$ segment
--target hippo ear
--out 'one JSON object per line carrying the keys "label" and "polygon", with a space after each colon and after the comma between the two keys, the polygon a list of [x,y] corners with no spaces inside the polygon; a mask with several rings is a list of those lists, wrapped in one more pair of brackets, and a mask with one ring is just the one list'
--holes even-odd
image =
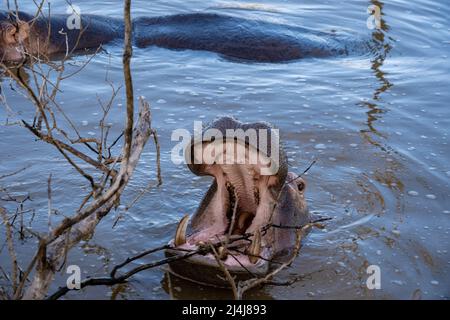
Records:
{"label": "hippo ear", "polygon": [[17,28],[13,25],[9,23],[5,24],[2,25],[3,33],[3,39],[6,45],[14,44],[17,42],[16,37],[17,32]]}
{"label": "hippo ear", "polygon": [[28,23],[23,21],[19,21],[18,24],[19,30],[16,34],[15,37],[17,42],[22,42],[28,38],[30,34],[30,27]]}

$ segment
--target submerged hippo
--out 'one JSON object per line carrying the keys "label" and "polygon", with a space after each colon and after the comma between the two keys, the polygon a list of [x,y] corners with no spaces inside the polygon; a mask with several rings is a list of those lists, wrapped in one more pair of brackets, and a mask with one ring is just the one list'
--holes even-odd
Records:
{"label": "submerged hippo", "polygon": [[[230,163],[220,164],[216,161],[207,163],[187,164],[195,175],[209,175],[214,177],[214,181],[202,200],[196,212],[191,219],[189,235],[186,235],[187,217],[181,220],[174,239],[169,244],[170,248],[166,250],[166,257],[180,256],[199,249],[209,243],[226,242],[227,237],[233,239],[252,234],[248,239],[231,243],[237,250],[219,251],[223,264],[238,281],[267,274],[272,266],[269,260],[276,258],[278,262],[288,257],[296,242],[296,231],[291,228],[264,228],[271,224],[286,226],[301,226],[311,221],[304,195],[306,183],[303,179],[288,171],[287,157],[279,144],[278,170],[268,175],[261,175],[261,162],[248,162],[249,154],[255,153],[263,159],[266,165],[274,159],[270,151],[270,144],[267,152],[263,152],[259,145],[270,139],[262,139],[259,129],[271,131],[272,127],[266,123],[242,123],[230,117],[223,117],[211,123],[204,131],[211,129],[220,131],[225,138],[226,129],[256,129],[258,142],[256,146],[250,144],[248,139],[223,138],[224,145],[232,145],[233,149],[239,144],[245,148],[246,159],[245,163]],[[203,284],[224,287],[228,285],[212,253],[194,255],[186,259],[175,261],[169,264],[172,273],[184,279]],[[204,137],[199,143],[205,151],[212,142]],[[188,147],[192,155],[196,144],[193,140]],[[224,147],[224,154],[229,150]]]}
{"label": "submerged hippo", "polygon": [[[315,31],[300,27],[246,19],[224,15],[208,13],[193,13],[159,17],[140,17],[133,20],[133,42],[138,47],[156,46],[178,50],[185,49],[211,51],[232,59],[262,62],[280,62],[309,57],[322,57],[346,54],[350,51],[350,42],[343,37],[332,34]],[[50,19],[42,14],[37,18],[24,12],[12,13],[0,10],[0,61],[21,61],[26,53],[43,58],[52,54],[70,52],[77,50],[91,49],[123,38],[124,24],[121,19],[85,14],[81,14],[81,29],[70,29],[66,26],[69,15],[52,14]]]}

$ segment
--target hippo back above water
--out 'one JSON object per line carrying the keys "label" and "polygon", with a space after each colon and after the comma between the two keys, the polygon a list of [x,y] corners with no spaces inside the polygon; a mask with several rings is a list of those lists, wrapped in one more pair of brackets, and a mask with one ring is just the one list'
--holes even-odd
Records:
{"label": "hippo back above water", "polygon": [[135,37],[137,46],[144,47],[151,45],[172,49],[185,49],[211,51],[230,58],[262,62],[280,62],[309,57],[323,57],[347,54],[348,50],[344,41],[340,41],[337,37],[331,34],[314,32],[308,29],[263,21],[246,19],[224,15],[205,13],[196,13],[150,18],[143,17],[135,19]]}

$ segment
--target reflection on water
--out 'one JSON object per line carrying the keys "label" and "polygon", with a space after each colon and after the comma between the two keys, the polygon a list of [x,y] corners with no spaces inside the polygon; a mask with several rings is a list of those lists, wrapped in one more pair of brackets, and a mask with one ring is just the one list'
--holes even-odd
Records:
{"label": "reflection on water", "polygon": [[384,92],[392,87],[392,85],[387,78],[386,80],[385,74],[381,69],[385,60],[392,48],[391,44],[385,41],[385,35],[388,31],[389,27],[383,17],[383,10],[384,4],[379,1],[372,0],[371,3],[379,8],[380,8],[381,17],[380,22],[380,29],[376,29],[372,34],[372,37],[375,42],[379,44],[382,49],[375,53],[375,57],[371,61],[372,66],[371,67],[375,76],[380,82],[380,86],[376,88],[372,97],[373,102],[365,101],[360,104],[368,109],[367,114],[368,119],[367,120],[368,131],[364,128],[361,132],[370,132],[379,136],[381,134],[374,128],[374,123],[385,111],[377,106],[377,101],[380,100],[380,95]]}
{"label": "reflection on water", "polygon": [[[324,230],[316,230],[306,239],[300,255],[292,267],[279,276],[280,281],[299,276],[299,281],[287,287],[267,287],[251,291],[248,298],[266,299],[393,298],[449,298],[450,167],[448,138],[450,125],[448,107],[450,28],[447,21],[450,9],[446,1],[419,0],[412,6],[408,1],[348,1],[338,4],[321,1],[267,1],[253,8],[250,2],[199,1],[153,1],[151,13],[145,0],[135,0],[134,15],[157,15],[204,10],[270,20],[322,30],[343,30],[378,43],[372,54],[324,59],[310,59],[284,64],[243,64],[227,61],[211,53],[183,51],[178,52],[152,48],[134,50],[133,71],[137,95],[144,95],[152,103],[153,121],[160,135],[162,151],[163,186],[152,188],[128,213],[114,212],[103,221],[94,237],[71,252],[65,263],[80,265],[84,276],[100,276],[131,255],[170,241],[180,217],[194,211],[211,182],[209,177],[194,177],[184,165],[176,166],[170,160],[172,130],[180,128],[192,129],[194,120],[208,121],[220,114],[231,114],[244,121],[270,121],[280,128],[292,172],[302,172],[313,158],[319,160],[307,175],[307,199],[313,213],[333,217]],[[28,169],[11,178],[0,180],[0,187],[6,187],[16,196],[30,195],[33,201],[25,203],[25,209],[35,210],[33,227],[43,231],[47,227],[46,178],[52,173],[55,205],[60,213],[70,213],[80,203],[85,184],[51,148],[34,139],[24,128],[11,124],[22,118],[32,121],[35,112],[14,84],[4,77],[0,87],[13,113],[4,108],[0,112],[0,149],[8,151],[0,153],[0,175],[31,165]],[[98,122],[102,116],[96,98],[108,99],[111,90],[105,76],[118,86],[122,83],[121,48],[110,46],[81,72],[64,83],[58,101],[83,135],[99,135]],[[85,298],[138,299],[230,298],[230,292],[198,286],[168,275],[162,267],[138,274],[130,283],[109,288],[95,287],[67,295],[71,299]],[[129,203],[137,193],[155,180],[154,149],[148,148],[122,202]],[[81,10],[120,17],[123,9],[107,1],[78,0]],[[123,127],[124,95],[121,91],[108,121],[112,126],[110,136],[117,136]],[[382,290],[369,290],[365,285],[367,266],[379,264],[382,274]],[[368,5],[376,5],[382,10],[381,30],[368,30],[366,26]],[[35,247],[34,238],[20,240],[19,261],[26,262]],[[0,249],[0,267],[8,268],[7,252]],[[66,282],[63,270],[56,277],[53,289]],[[157,254],[136,262],[133,266],[162,258]],[[65,12],[64,3],[55,2],[54,11]],[[89,58],[81,56],[74,59],[75,65]],[[123,218],[112,228],[119,214]]]}

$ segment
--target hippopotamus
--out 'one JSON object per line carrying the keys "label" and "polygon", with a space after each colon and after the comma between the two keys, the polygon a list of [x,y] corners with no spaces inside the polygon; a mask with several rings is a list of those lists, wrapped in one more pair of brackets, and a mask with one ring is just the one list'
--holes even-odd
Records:
{"label": "hippopotamus", "polygon": [[[195,146],[200,144],[205,151],[212,142],[204,133],[202,140],[191,141],[186,148],[189,169],[196,175],[214,177],[213,182],[201,201],[195,213],[190,220],[188,215],[182,218],[178,225],[174,239],[170,241],[165,252],[167,258],[179,257],[200,250],[209,244],[225,243],[231,239],[246,238],[231,244],[235,249],[224,250],[224,247],[217,247],[217,253],[232,276],[238,281],[265,275],[276,265],[272,261],[281,262],[289,258],[296,242],[296,227],[303,226],[311,221],[304,194],[306,186],[305,180],[288,170],[287,158],[282,145],[278,143],[278,169],[262,174],[262,162],[258,161],[248,162],[250,153],[256,152],[258,156],[267,160],[263,162],[266,167],[274,159],[270,141],[268,148],[261,148],[261,144],[272,139],[261,137],[261,129],[272,133],[273,126],[265,122],[243,123],[232,117],[220,117],[204,128],[203,133],[211,129],[223,134],[223,139],[215,138],[214,142],[222,141],[224,145],[231,144],[233,151],[238,144],[245,148],[245,160],[221,162],[217,161],[192,161]],[[229,283],[225,278],[220,266],[216,260],[216,256],[211,251],[190,256],[186,259],[173,259],[169,264],[170,272],[177,276],[193,282],[215,287],[228,287]],[[249,138],[228,137],[226,132],[232,128],[233,131],[255,129],[257,137],[257,145],[249,143]],[[283,228],[267,227],[271,225],[287,227]]]}
{"label": "hippopotamus", "polygon": [[[189,13],[158,17],[139,17],[133,20],[133,44],[138,47],[156,46],[176,50],[189,49],[215,52],[229,59],[259,62],[284,62],[309,57],[323,57],[347,54],[351,48],[346,38],[335,34],[315,31],[300,27],[213,13]],[[22,12],[14,12],[0,11],[0,61],[16,62],[22,60],[27,54],[44,58],[56,53],[63,53],[95,48],[124,38],[124,22],[120,19],[88,14],[81,14],[81,28],[68,28],[67,23],[69,15],[53,14],[49,17],[41,13],[38,17]]]}
{"label": "hippopotamus", "polygon": [[18,62],[23,60],[27,54],[43,59],[55,54],[69,52],[69,53],[80,50],[97,48],[102,45],[123,38],[124,30],[123,22],[119,19],[115,19],[96,15],[81,15],[81,29],[69,29],[67,25],[68,15],[58,14],[52,14],[50,20],[47,16],[39,15],[38,17],[22,12],[11,12],[0,10],[0,61],[9,62]]}

